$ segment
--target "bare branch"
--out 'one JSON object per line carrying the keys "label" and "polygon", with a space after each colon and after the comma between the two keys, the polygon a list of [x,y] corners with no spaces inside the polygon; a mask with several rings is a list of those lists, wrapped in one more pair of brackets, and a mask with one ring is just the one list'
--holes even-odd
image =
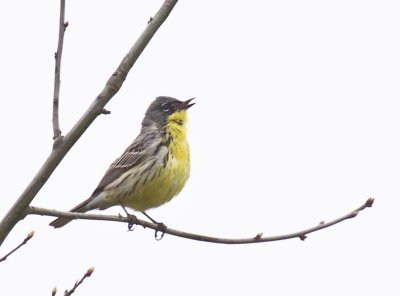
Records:
{"label": "bare branch", "polygon": [[35,207],[29,207],[26,212],[26,215],[32,214],[67,218],[109,221],[128,223],[129,226],[135,224],[143,227],[152,229],[156,231],[165,233],[179,237],[201,241],[224,244],[243,244],[267,242],[299,238],[304,241],[307,237],[307,234],[321,230],[339,223],[348,219],[354,218],[357,214],[366,208],[371,207],[374,201],[374,198],[369,198],[362,206],[341,217],[328,222],[320,223],[316,226],[296,232],[282,235],[264,237],[261,232],[249,238],[236,239],[228,238],[220,238],[190,233],[169,228],[162,225],[153,223],[138,219],[134,216],[122,217],[123,216],[102,215],[79,213],[58,211]]}
{"label": "bare branch", "polygon": [[53,107],[53,116],[52,120],[53,126],[53,131],[54,147],[60,142],[61,132],[59,122],[59,104],[60,84],[61,62],[63,46],[64,36],[65,30],[69,23],[65,23],[65,0],[60,0],[60,11],[59,28],[59,32],[57,52],[55,54],[55,75],[54,84]]}
{"label": "bare branch", "polygon": [[0,262],[5,261],[8,257],[9,256],[19,249],[20,247],[24,245],[33,237],[34,233],[34,231],[31,231],[26,237],[18,246],[1,258],[0,257]]}
{"label": "bare branch", "polygon": [[178,0],[166,0],[152,20],[146,27],[144,31],[126,55],[116,70],[109,79],[103,89],[88,109],[74,126],[52,151],[37,173],[5,216],[0,223],[0,246],[16,223],[24,217],[26,209],[64,157],[91,124],[102,111],[105,106],[120,89],[128,73],[145,48],[159,28],[167,18],[174,7]]}
{"label": "bare branch", "polygon": [[64,293],[64,296],[69,296],[73,294],[78,286],[82,284],[82,282],[86,279],[84,278],[90,277],[94,270],[94,267],[90,267],[81,279],[75,283],[74,287],[69,291],[67,289]]}

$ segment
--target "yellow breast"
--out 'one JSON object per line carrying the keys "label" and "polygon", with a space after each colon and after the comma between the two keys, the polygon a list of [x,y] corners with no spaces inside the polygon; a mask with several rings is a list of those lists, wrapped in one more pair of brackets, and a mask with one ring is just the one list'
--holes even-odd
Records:
{"label": "yellow breast", "polygon": [[157,207],[169,201],[181,191],[189,176],[190,168],[190,157],[189,148],[186,139],[186,130],[185,126],[186,116],[186,111],[180,111],[170,115],[167,122],[166,131],[166,146],[159,150],[160,156],[157,162],[152,168],[153,174],[148,178],[144,184],[138,184],[133,192],[124,198],[124,204],[129,207],[139,211],[144,211],[148,209]]}

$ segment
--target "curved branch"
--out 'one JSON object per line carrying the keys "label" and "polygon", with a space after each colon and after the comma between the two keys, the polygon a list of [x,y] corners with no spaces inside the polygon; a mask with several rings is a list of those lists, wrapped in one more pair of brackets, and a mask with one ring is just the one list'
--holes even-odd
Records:
{"label": "curved branch", "polygon": [[25,211],[34,198],[67,153],[96,118],[99,115],[103,112],[103,108],[120,89],[128,73],[142,52],[156,32],[166,19],[174,7],[178,0],[166,0],[152,20],[146,27],[144,31],[123,59],[121,63],[109,79],[103,89],[88,109],[74,126],[63,139],[62,138],[52,151],[37,173],[11,208],[0,223],[0,246],[16,223],[24,217]]}
{"label": "curved branch", "polygon": [[82,213],[66,212],[58,211],[35,207],[29,207],[26,211],[26,215],[32,214],[39,215],[78,219],[97,220],[127,223],[130,225],[135,224],[140,226],[158,231],[179,237],[195,240],[214,243],[225,244],[245,244],[267,242],[299,238],[302,240],[306,239],[307,234],[321,230],[339,223],[348,219],[356,217],[360,211],[372,206],[374,202],[374,198],[369,198],[363,205],[343,216],[326,223],[321,221],[319,225],[300,231],[288,234],[265,237],[260,233],[250,238],[235,239],[229,238],[221,238],[213,237],[190,233],[165,227],[164,225],[156,224],[138,219],[134,216],[127,217],[107,215],[86,214]]}

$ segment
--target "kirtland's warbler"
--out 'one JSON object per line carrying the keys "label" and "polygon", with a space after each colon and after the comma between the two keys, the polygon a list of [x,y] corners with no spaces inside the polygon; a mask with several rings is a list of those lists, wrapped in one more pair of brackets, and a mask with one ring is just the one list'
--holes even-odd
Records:
{"label": "kirtland's warbler", "polygon": [[[181,191],[189,176],[190,163],[189,154],[189,149],[186,139],[186,130],[185,125],[187,118],[187,109],[194,105],[191,99],[182,102],[170,97],[162,96],[156,98],[151,104],[145,113],[140,134],[125,151],[122,155],[113,162],[90,197],[72,209],[71,212],[85,212],[95,209],[103,210],[113,206],[119,205],[143,212],[148,209],[157,207],[169,201]],[[73,219],[59,218],[49,224],[57,228],[64,226]]]}

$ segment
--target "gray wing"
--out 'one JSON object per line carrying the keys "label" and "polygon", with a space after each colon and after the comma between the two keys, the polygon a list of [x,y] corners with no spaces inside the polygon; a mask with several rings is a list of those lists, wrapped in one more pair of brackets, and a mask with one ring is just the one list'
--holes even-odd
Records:
{"label": "gray wing", "polygon": [[155,135],[149,134],[144,136],[140,135],[124,152],[123,154],[112,163],[101,180],[97,187],[92,194],[91,197],[92,198],[96,196],[105,189],[104,188],[113,182],[126,172],[135,166],[136,166],[149,157],[149,153],[154,150],[150,147],[153,146],[157,147],[163,144],[159,140],[157,144]]}

